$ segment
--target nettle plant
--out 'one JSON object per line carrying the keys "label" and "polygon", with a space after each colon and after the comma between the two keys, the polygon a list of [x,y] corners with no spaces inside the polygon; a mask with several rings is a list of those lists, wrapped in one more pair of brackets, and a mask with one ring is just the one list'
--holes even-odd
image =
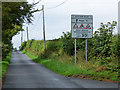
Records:
{"label": "nettle plant", "polygon": [[98,56],[102,56],[102,57],[107,59],[108,61],[111,60],[110,57],[112,53],[111,46],[112,45],[113,31],[114,30],[116,25],[118,24],[116,23],[118,22],[114,21],[111,23],[109,22],[106,24],[101,23],[100,26],[100,27],[97,31],[96,30],[94,34],[93,43],[94,55]]}

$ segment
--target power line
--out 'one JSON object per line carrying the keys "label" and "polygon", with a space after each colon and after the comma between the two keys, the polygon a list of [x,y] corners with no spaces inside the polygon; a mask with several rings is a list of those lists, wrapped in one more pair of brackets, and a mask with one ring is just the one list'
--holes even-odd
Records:
{"label": "power line", "polygon": [[[58,7],[66,3],[68,0],[66,0],[61,3],[53,7],[47,8],[45,9],[53,9]],[[40,14],[35,24],[33,25],[35,25],[31,30],[36,27],[41,15]],[[42,1],[43,0],[39,0],[38,2]],[[33,1],[34,1],[35,0],[33,0]]]}
{"label": "power line", "polygon": [[[43,0],[39,0],[39,1],[34,4],[41,2]],[[36,0],[33,0],[33,4],[35,1]]]}
{"label": "power line", "polygon": [[35,29],[37,25],[39,20],[40,20],[41,15],[40,14],[42,13],[39,13],[39,16],[36,22],[34,23],[36,24],[33,24],[34,27],[33,26],[31,30],[33,30],[33,28]]}
{"label": "power line", "polygon": [[61,3],[53,7],[47,8],[45,9],[53,9],[58,7],[66,3],[68,0],[66,0]]}
{"label": "power line", "polygon": [[[35,27],[32,27],[31,31],[32,29],[33,31],[33,28],[35,29],[39,20],[41,15],[40,14],[39,12],[39,16],[35,24],[32,25]],[[39,0],[37,3],[41,2],[43,0]],[[34,0],[32,1],[35,2]],[[36,26],[34,26],[34,25],[35,25]]]}

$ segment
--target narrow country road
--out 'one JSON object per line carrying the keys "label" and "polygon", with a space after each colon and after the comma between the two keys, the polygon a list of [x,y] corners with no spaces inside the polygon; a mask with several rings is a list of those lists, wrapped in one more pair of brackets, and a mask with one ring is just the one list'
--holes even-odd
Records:
{"label": "narrow country road", "polygon": [[11,62],[9,66],[8,71],[6,75],[5,81],[3,85],[3,88],[87,88],[84,90],[88,90],[90,88],[113,88],[118,88],[118,84],[116,83],[102,82],[94,80],[89,80],[74,78],[68,78],[60,75],[51,71],[42,65],[34,62],[26,55],[22,53],[19,51],[13,51],[12,54]]}

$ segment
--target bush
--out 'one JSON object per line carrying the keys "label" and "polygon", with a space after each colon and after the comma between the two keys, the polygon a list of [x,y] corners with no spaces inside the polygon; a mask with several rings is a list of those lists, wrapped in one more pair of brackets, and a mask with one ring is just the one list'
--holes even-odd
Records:
{"label": "bush", "polygon": [[12,51],[12,44],[6,44],[2,43],[2,51],[3,55],[2,53],[2,58],[5,59],[8,54]]}
{"label": "bush", "polygon": [[19,48],[19,50],[23,49],[22,50],[26,47],[27,41],[24,41]]}
{"label": "bush", "polygon": [[74,39],[71,38],[71,33],[67,32],[67,33],[66,35],[63,31],[63,37],[62,35],[60,40],[62,41],[62,48],[66,53],[70,55],[74,55]]}
{"label": "bush", "polygon": [[57,42],[55,41],[48,41],[47,44],[47,51],[56,51],[57,49]]}

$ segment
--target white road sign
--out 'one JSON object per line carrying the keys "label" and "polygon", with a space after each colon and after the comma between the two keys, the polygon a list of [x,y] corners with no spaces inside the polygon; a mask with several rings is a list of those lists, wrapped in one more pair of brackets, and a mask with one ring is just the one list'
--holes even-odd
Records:
{"label": "white road sign", "polygon": [[71,15],[71,30],[72,38],[92,38],[93,36],[93,16],[91,15]]}

